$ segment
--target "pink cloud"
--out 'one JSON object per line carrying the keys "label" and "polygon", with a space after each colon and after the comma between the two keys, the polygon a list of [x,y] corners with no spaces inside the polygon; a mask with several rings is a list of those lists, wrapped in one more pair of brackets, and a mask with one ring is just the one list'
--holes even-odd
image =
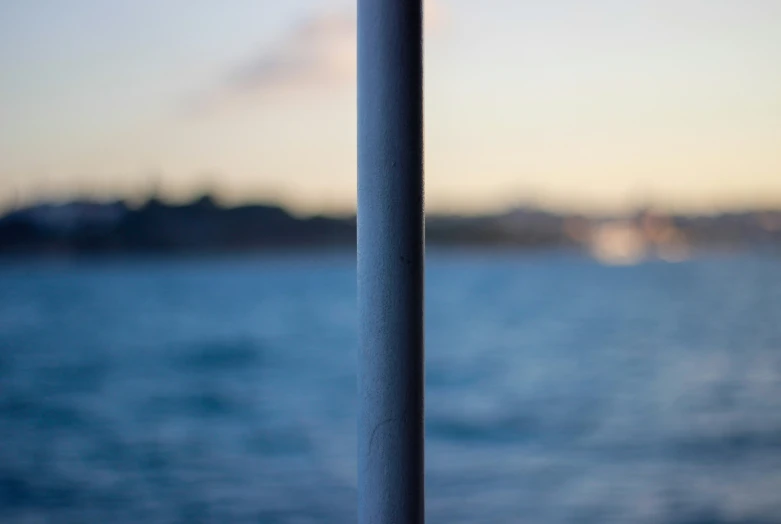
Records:
{"label": "pink cloud", "polygon": [[293,28],[284,40],[270,52],[262,54],[243,64],[229,75],[224,86],[228,91],[260,91],[272,89],[288,89],[303,86],[317,87],[318,85],[350,82],[355,77],[355,42],[356,34],[354,18],[339,14],[329,14],[305,20]]}
{"label": "pink cloud", "polygon": [[[326,87],[345,88],[354,84],[356,76],[356,19],[351,13],[321,13],[302,20],[291,29],[276,45],[241,64],[227,75],[211,93],[197,104],[200,108],[222,104],[226,102],[235,103],[237,99],[250,98],[271,94],[286,94],[317,90]],[[440,2],[427,0],[424,14],[427,31],[439,30],[447,20]]]}

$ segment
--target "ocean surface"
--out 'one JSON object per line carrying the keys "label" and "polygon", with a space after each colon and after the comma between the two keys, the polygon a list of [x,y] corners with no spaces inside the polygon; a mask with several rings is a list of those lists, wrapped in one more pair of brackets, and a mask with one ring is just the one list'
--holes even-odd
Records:
{"label": "ocean surface", "polygon": [[[354,521],[356,501],[356,308],[355,265],[351,255],[290,256],[252,258],[75,260],[56,262],[8,261],[0,263],[0,523],[342,523]],[[427,510],[430,523],[781,523],[781,256],[711,254],[680,263],[649,262],[629,267],[607,267],[583,257],[561,254],[430,254],[427,270]]]}

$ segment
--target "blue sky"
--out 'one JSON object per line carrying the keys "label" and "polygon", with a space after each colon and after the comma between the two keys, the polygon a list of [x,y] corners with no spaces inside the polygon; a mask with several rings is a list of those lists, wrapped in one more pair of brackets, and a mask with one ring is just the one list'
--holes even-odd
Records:
{"label": "blue sky", "polygon": [[[781,2],[774,0],[551,0],[547,2],[514,0],[429,0],[427,7],[426,78],[426,156],[427,202],[431,208],[475,210],[504,206],[530,198],[545,204],[586,209],[618,208],[647,197],[670,206],[693,209],[781,203]],[[355,173],[354,2],[331,0],[220,0],[36,0],[3,0],[0,13],[0,201],[43,197],[143,195],[155,184],[170,198],[187,198],[208,188],[227,201],[278,198],[302,211],[349,209],[354,205]]]}

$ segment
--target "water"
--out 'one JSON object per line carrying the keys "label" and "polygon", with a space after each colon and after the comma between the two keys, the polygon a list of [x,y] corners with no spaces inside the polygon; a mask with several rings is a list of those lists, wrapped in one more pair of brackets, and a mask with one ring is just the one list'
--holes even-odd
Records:
{"label": "water", "polygon": [[[572,255],[431,255],[427,283],[427,517],[433,523],[588,522],[686,523],[781,522],[781,261],[768,256],[716,255],[678,264],[652,263],[612,269]],[[355,515],[355,388],[356,320],[354,263],[349,256],[292,257],[186,260],[117,260],[59,263],[3,263],[0,276],[0,522],[293,523],[354,521]]]}

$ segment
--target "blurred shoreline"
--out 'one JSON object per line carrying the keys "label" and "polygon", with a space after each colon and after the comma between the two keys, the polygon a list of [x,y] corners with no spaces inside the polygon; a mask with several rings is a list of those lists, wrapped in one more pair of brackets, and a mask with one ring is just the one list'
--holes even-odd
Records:
{"label": "blurred shoreline", "polygon": [[[39,257],[127,255],[224,255],[266,253],[341,252],[355,250],[356,226],[355,216],[330,216],[296,217],[280,205],[265,203],[224,208],[208,195],[185,204],[172,204],[153,198],[136,208],[122,202],[79,201],[36,204],[11,211],[0,218],[0,256],[18,255]],[[426,218],[427,246],[450,250],[558,250],[582,252],[607,263],[624,264],[650,258],[676,262],[703,251],[730,251],[781,250],[781,210],[751,210],[710,215],[672,215],[642,209],[627,215],[590,216],[552,212],[534,208],[515,208],[503,212],[474,216],[428,214]]]}

